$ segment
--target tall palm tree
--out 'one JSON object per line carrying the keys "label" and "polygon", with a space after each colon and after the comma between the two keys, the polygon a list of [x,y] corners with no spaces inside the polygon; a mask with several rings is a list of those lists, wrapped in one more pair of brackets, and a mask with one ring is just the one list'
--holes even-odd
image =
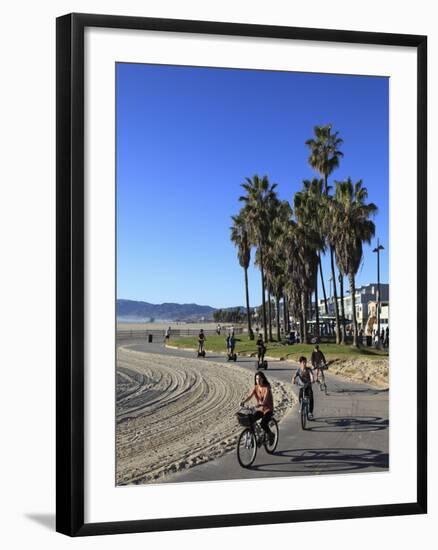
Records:
{"label": "tall palm tree", "polygon": [[308,333],[307,328],[308,302],[309,294],[314,291],[318,266],[318,261],[317,250],[319,242],[311,228],[298,219],[298,221],[291,219],[285,227],[285,231],[280,240],[286,258],[287,274],[286,290],[288,294],[290,301],[292,315],[296,318],[300,320],[301,334],[303,343],[308,343]]}
{"label": "tall palm tree", "polygon": [[[274,206],[274,210],[272,213],[272,219],[270,227],[269,240],[269,251],[272,258],[272,264],[271,268],[268,272],[272,293],[275,299],[276,324],[277,334],[277,341],[281,341],[280,324],[280,301],[284,295],[286,283],[286,273],[287,269],[284,251],[281,245],[281,237],[287,224],[292,216],[292,211],[287,201],[278,201]],[[287,331],[287,322],[284,322],[284,330]],[[284,306],[284,316],[285,314],[285,304]]]}
{"label": "tall palm tree", "polygon": [[264,260],[265,250],[267,245],[271,220],[270,215],[272,203],[278,200],[275,189],[277,185],[270,183],[267,175],[261,178],[256,174],[251,178],[246,178],[246,182],[241,184],[246,193],[238,199],[244,203],[241,212],[247,224],[248,234],[251,244],[256,245],[258,255],[261,274],[263,319],[264,333],[265,340],[268,340],[267,331],[267,323],[265,293],[265,283]]}
{"label": "tall palm tree", "polygon": [[[323,180],[314,178],[313,180],[303,180],[303,189],[294,195],[294,209],[298,223],[306,228],[308,242],[312,257],[316,249],[318,259],[318,267],[320,262],[320,252],[323,251],[325,246],[322,220],[325,215],[324,209],[323,184]],[[314,289],[315,297],[316,336],[320,338],[319,316],[317,274],[316,276]]]}
{"label": "tall palm tree", "polygon": [[[339,161],[343,154],[339,148],[342,145],[343,141],[339,136],[338,132],[331,133],[332,126],[330,124],[323,126],[314,126],[314,137],[305,142],[310,149],[309,164],[324,178],[324,193],[328,198],[329,192],[328,181],[328,177],[339,165]],[[335,308],[336,326],[336,342],[340,343],[339,325],[339,308],[337,296],[333,244],[329,242],[330,254],[330,260],[333,283]]]}
{"label": "tall palm tree", "polygon": [[248,335],[251,340],[255,338],[251,326],[251,314],[249,302],[248,270],[251,254],[251,248],[248,236],[248,233],[245,220],[242,214],[240,214],[232,217],[233,224],[231,228],[231,239],[236,247],[240,266],[244,269],[245,286],[246,306],[247,313]]}
{"label": "tall palm tree", "polygon": [[357,181],[354,185],[349,177],[346,181],[336,182],[335,200],[332,208],[337,209],[333,217],[337,244],[337,249],[342,267],[348,277],[352,302],[353,338],[353,346],[358,346],[358,333],[355,297],[355,278],[363,257],[363,243],[370,243],[375,233],[375,223],[369,219],[377,213],[377,206],[372,203],[366,203],[368,192],[366,188],[362,186],[362,180]]}

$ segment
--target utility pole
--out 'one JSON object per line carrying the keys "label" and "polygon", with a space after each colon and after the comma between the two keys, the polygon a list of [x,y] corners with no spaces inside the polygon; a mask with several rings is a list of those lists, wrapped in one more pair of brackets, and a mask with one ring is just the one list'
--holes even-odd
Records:
{"label": "utility pole", "polygon": [[377,254],[377,325],[378,341],[380,346],[380,315],[381,311],[380,298],[380,251],[385,249],[380,243],[378,238],[377,243],[377,247],[372,251]]}

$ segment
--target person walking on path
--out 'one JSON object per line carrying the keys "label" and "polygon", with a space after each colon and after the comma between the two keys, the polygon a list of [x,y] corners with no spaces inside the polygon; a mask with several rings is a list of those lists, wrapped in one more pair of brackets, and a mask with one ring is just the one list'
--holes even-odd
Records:
{"label": "person walking on path", "polygon": [[169,342],[171,330],[171,329],[170,325],[166,330],[165,332],[165,336],[164,341],[166,344]]}

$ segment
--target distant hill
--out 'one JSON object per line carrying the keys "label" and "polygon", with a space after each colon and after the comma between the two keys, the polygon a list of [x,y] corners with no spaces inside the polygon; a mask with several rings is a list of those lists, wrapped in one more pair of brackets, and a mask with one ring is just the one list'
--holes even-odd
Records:
{"label": "distant hill", "polygon": [[194,304],[182,304],[174,303],[152,304],[147,302],[121,299],[117,299],[117,321],[132,321],[130,322],[140,321],[144,322],[153,319],[157,321],[174,321],[179,320],[192,321],[212,319],[215,308],[209,306],[205,306]]}

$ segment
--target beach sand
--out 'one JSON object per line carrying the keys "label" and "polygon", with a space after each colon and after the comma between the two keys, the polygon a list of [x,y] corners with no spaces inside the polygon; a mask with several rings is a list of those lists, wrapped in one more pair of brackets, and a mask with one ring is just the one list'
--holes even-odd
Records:
{"label": "beach sand", "polygon": [[329,363],[329,372],[343,377],[349,380],[365,383],[380,389],[389,389],[389,358],[378,359],[356,358],[349,359],[337,359]]}
{"label": "beach sand", "polygon": [[[242,429],[237,422],[235,415],[240,401],[248,394],[254,383],[254,373],[244,369],[235,364],[219,363],[202,360],[138,352],[120,346],[117,358],[117,395],[116,418],[117,485],[157,482],[173,473],[216,458],[235,449],[237,438]],[[276,417],[279,421],[293,406],[296,400],[290,384],[272,381]]]}

